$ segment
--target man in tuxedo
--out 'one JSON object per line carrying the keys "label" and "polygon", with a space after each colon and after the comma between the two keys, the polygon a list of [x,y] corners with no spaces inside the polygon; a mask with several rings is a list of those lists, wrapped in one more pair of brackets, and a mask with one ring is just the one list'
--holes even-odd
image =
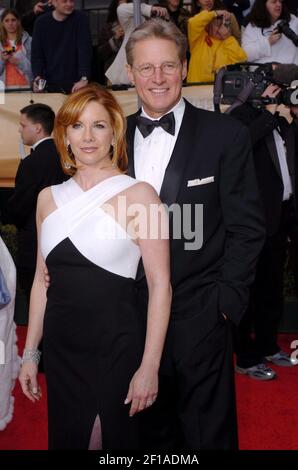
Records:
{"label": "man in tuxedo", "polygon": [[[287,367],[296,365],[296,361],[278,346],[278,326],[283,314],[283,278],[288,240],[292,239],[293,248],[297,247],[297,193],[298,187],[297,158],[295,154],[295,138],[294,127],[282,116],[278,112],[279,108],[276,100],[281,90],[274,82],[291,84],[294,79],[298,79],[298,67],[294,65],[278,64],[273,72],[273,83],[269,85],[263,93],[263,97],[270,97],[274,103],[256,107],[248,102],[234,109],[231,113],[249,128],[251,136],[258,184],[265,215],[266,231],[266,240],[258,261],[255,280],[252,287],[249,307],[241,322],[238,330],[237,353],[237,372],[259,380],[268,380],[276,378],[276,372],[267,363]],[[251,336],[252,325],[254,329],[254,337]]]}
{"label": "man in tuxedo", "polygon": [[[247,306],[249,287],[253,280],[256,262],[264,240],[263,216],[260,206],[248,132],[241,124],[229,117],[196,108],[181,97],[182,82],[186,75],[186,40],[173,23],[153,18],[135,29],[126,46],[128,75],[137,92],[142,104],[141,110],[128,118],[127,136],[130,175],[153,184],[163,203],[180,209],[181,219],[177,218],[177,211],[170,212],[171,260],[173,299],[171,317],[160,373],[159,396],[154,404],[140,415],[143,422],[143,447],[147,449],[172,450],[177,449],[237,449],[237,435],[231,329],[232,323],[238,324]],[[141,265],[138,274],[138,287],[140,310],[146,322],[147,289]],[[203,208],[203,217],[199,218],[200,208]]]}
{"label": "man in tuxedo", "polygon": [[19,130],[24,144],[31,147],[31,154],[21,161],[17,171],[14,191],[8,202],[4,217],[6,223],[14,223],[18,230],[17,270],[18,280],[22,289],[24,289],[28,302],[35,272],[37,244],[35,217],[38,193],[45,187],[62,182],[68,178],[63,172],[55,145],[51,135],[53,129],[55,114],[49,106],[37,103],[24,107],[20,112],[20,125]]}

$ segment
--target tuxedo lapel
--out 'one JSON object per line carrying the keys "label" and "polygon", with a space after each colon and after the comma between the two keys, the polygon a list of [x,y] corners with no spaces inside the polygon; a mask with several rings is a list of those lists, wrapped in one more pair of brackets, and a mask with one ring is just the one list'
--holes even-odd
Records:
{"label": "tuxedo lapel", "polygon": [[127,122],[127,134],[126,132],[127,140],[127,144],[128,164],[128,172],[129,176],[135,178],[134,157],[134,139],[136,127],[136,117],[139,113],[139,112],[135,114],[131,116],[130,116]]}
{"label": "tuxedo lapel", "polygon": [[[189,157],[192,156],[194,132],[197,139],[199,138],[197,126],[195,130],[193,123],[197,123],[197,109],[185,100],[185,110],[178,136],[168,165],[166,169],[160,193],[160,198],[163,203],[170,205],[176,201],[181,187],[184,173]],[[131,177],[135,177],[134,158],[134,140],[136,125],[136,116],[139,114],[137,113],[128,118],[127,133],[128,165],[128,173]]]}
{"label": "tuxedo lapel", "polygon": [[182,184],[184,172],[187,165],[188,159],[192,153],[194,133],[193,123],[198,119],[193,117],[193,110],[191,105],[185,100],[185,110],[178,136],[168,165],[166,169],[160,193],[160,197],[161,201],[169,206],[176,201]]}

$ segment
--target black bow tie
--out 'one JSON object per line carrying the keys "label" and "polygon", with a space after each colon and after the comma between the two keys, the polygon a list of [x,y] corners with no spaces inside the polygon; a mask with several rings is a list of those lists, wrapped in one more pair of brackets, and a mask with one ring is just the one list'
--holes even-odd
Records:
{"label": "black bow tie", "polygon": [[162,117],[160,120],[152,120],[142,116],[138,115],[136,119],[137,121],[137,126],[144,138],[151,134],[154,128],[161,126],[164,130],[172,135],[175,135],[175,120],[174,113],[170,112]]}

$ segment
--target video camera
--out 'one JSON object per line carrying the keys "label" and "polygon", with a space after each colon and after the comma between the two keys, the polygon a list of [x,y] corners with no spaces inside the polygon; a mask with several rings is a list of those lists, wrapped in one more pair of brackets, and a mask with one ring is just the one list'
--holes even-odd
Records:
{"label": "video camera", "polygon": [[289,39],[293,42],[296,47],[298,46],[298,35],[290,28],[289,24],[286,20],[282,20],[277,24],[276,31],[277,32],[283,34]]}
{"label": "video camera", "polygon": [[[273,63],[260,64],[249,62],[225,66],[221,68],[216,75],[214,86],[214,109],[220,112],[220,104],[231,105],[235,107],[243,103],[247,102],[256,107],[262,107],[272,103],[283,104],[286,106],[298,106],[298,84],[295,86],[291,86],[292,78],[287,79],[282,82],[274,77]],[[276,98],[265,97],[261,96],[269,84],[276,84],[282,89]],[[253,66],[257,67],[253,71],[249,68]]]}

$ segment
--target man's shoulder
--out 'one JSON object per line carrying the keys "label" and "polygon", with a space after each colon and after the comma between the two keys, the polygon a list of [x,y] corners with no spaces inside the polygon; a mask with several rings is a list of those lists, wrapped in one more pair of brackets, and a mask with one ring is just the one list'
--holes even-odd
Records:
{"label": "man's shoulder", "polygon": [[38,162],[40,164],[42,160],[46,160],[50,158],[56,158],[58,155],[58,153],[53,139],[49,139],[40,143],[32,153],[29,157],[33,165],[34,164]]}
{"label": "man's shoulder", "polygon": [[34,26],[34,31],[36,28],[40,29],[44,28],[47,25],[53,22],[53,20],[52,11],[48,11],[50,12],[43,13],[36,18]]}
{"label": "man's shoulder", "polygon": [[224,130],[228,133],[230,128],[234,130],[243,127],[243,126],[238,120],[233,117],[229,115],[199,108],[193,105],[186,100],[185,114],[185,118],[192,122],[197,126],[210,129],[214,129],[214,132],[218,132],[220,130]]}
{"label": "man's shoulder", "polygon": [[85,11],[78,10],[74,10],[70,17],[75,22],[79,24],[82,22],[84,22],[88,21],[88,17]]}

